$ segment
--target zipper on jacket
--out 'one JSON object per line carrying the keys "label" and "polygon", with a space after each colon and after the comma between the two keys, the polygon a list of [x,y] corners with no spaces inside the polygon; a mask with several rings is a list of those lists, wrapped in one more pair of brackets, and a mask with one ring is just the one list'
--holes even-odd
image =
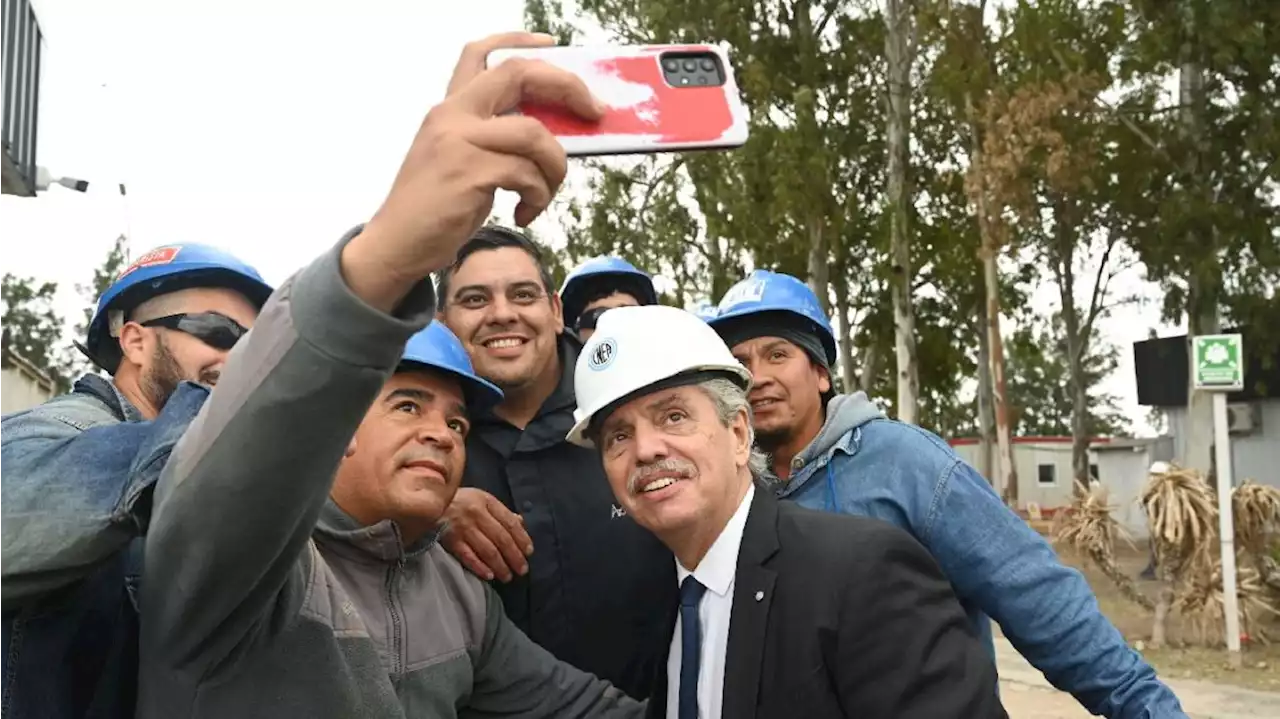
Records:
{"label": "zipper on jacket", "polygon": [[403,652],[403,627],[401,619],[401,610],[398,604],[397,578],[403,566],[402,560],[398,560],[388,569],[387,580],[387,590],[388,606],[391,623],[391,645],[389,649],[391,661],[391,673],[393,677],[397,677],[404,671]]}

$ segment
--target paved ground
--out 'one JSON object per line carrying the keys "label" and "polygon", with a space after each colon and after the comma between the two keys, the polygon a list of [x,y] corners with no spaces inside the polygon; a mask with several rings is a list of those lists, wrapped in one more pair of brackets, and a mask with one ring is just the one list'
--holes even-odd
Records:
{"label": "paved ground", "polygon": [[[1069,695],[1059,692],[1046,682],[1041,674],[1027,663],[1003,637],[996,636],[996,644],[1001,683],[1001,696],[1011,719],[1086,719],[1091,716]],[[1280,693],[1264,692],[1199,681],[1170,679],[1166,682],[1173,688],[1184,708],[1193,719],[1275,719],[1280,716]]]}

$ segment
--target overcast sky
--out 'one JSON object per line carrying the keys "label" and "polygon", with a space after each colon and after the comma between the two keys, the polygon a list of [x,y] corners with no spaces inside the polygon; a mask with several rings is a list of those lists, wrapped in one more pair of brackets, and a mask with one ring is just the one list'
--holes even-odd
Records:
{"label": "overcast sky", "polygon": [[[198,240],[223,246],[257,266],[270,282],[278,283],[377,208],[423,115],[441,98],[455,59],[466,40],[521,27],[523,0],[362,0],[357,3],[321,3],[298,0],[229,0],[199,4],[169,0],[33,0],[45,37],[37,161],[57,176],[71,176],[91,182],[85,195],[56,187],[35,199],[0,196],[0,232],[4,236],[3,271],[60,282],[60,310],[77,316],[82,306],[73,285],[87,280],[119,234],[128,233],[134,254],[160,244]],[[1144,338],[1159,312],[1151,308],[1122,312],[1105,327],[1110,338],[1123,346],[1124,363],[1107,388],[1125,398],[1125,409],[1143,430],[1145,412],[1136,405],[1129,342]],[[541,238],[560,237],[552,218],[534,224]],[[515,200],[504,195],[496,212],[508,218]],[[1136,274],[1121,291],[1140,288]],[[1052,291],[1036,299],[1048,309]],[[128,197],[118,195],[117,184],[126,183]]]}

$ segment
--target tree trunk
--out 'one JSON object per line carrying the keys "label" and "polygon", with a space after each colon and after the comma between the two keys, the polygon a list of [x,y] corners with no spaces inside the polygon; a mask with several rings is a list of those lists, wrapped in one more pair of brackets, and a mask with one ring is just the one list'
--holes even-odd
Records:
{"label": "tree trunk", "polygon": [[918,420],[919,381],[912,297],[913,274],[910,259],[910,188],[907,178],[909,158],[911,79],[910,75],[914,57],[914,19],[909,0],[887,0],[885,13],[888,72],[888,108],[887,131],[888,157],[888,187],[890,210],[890,239],[892,298],[895,329],[898,392],[896,406],[898,420],[913,424]]}
{"label": "tree trunk", "polygon": [[878,369],[879,353],[875,344],[870,344],[863,356],[861,372],[858,384],[858,389],[866,394],[870,397],[875,396],[873,392],[876,373]]}
{"label": "tree trunk", "polygon": [[999,485],[1006,503],[1015,506],[1018,498],[1018,482],[1016,465],[1014,461],[1012,435],[1009,417],[1009,410],[1006,397],[1005,368],[1000,323],[999,277],[997,265],[997,250],[993,247],[984,247],[983,257],[984,279],[987,301],[987,333],[991,356],[991,368],[997,445],[998,449]]}
{"label": "tree trunk", "polygon": [[[981,313],[985,326],[985,348],[988,353],[990,378],[990,391],[997,451],[994,471],[989,477],[1005,501],[1011,505],[1016,505],[1018,494],[1017,468],[1013,458],[1012,436],[1005,381],[1005,366],[1000,327],[1000,287],[997,261],[1000,245],[988,206],[987,189],[975,193],[976,210],[981,241],[979,256],[982,264],[985,301]],[[980,129],[975,120],[971,125],[971,162],[980,169],[983,159]],[[966,107],[971,117],[976,117],[972,97],[966,94]]]}
{"label": "tree trunk", "polygon": [[978,470],[989,483],[995,484],[994,459],[993,455],[995,442],[994,401],[991,372],[991,362],[990,343],[987,330],[988,323],[986,302],[978,302],[978,354],[977,373],[978,377],[977,404],[979,439]]}
{"label": "tree trunk", "polygon": [[831,312],[829,293],[829,255],[826,241],[825,218],[821,213],[816,212],[811,214],[807,223],[808,233],[808,270],[810,287],[814,291],[825,314],[830,316]]}
{"label": "tree trunk", "polygon": [[1113,558],[1107,556],[1101,552],[1090,552],[1089,556],[1100,571],[1112,581],[1125,598],[1149,611],[1154,611],[1156,607],[1155,603],[1138,589],[1131,576],[1118,567]]}
{"label": "tree trunk", "polygon": [[1151,648],[1163,648],[1167,642],[1166,625],[1175,597],[1175,592],[1178,579],[1177,570],[1182,558],[1173,547],[1163,547],[1157,554],[1157,575],[1161,581],[1161,585],[1154,612],[1151,643]]}
{"label": "tree trunk", "polygon": [[844,393],[855,392],[857,379],[854,367],[852,331],[849,315],[849,293],[847,273],[842,263],[835,267],[836,275],[833,285],[836,306],[835,311],[837,324],[841,387]]}
{"label": "tree trunk", "polygon": [[1088,487],[1090,479],[1088,451],[1089,441],[1087,420],[1089,411],[1086,379],[1084,375],[1084,361],[1088,341],[1075,300],[1074,253],[1076,240],[1071,201],[1058,196],[1054,201],[1055,227],[1052,256],[1052,268],[1058,286],[1067,355],[1072,407],[1071,416],[1073,493]]}
{"label": "tree trunk", "polygon": [[[1197,44],[1198,32],[1194,12],[1194,3],[1184,0],[1181,4],[1183,27],[1183,41],[1179,49],[1180,61],[1179,86],[1179,115],[1181,130],[1192,149],[1187,153],[1184,166],[1185,182],[1207,194],[1207,188],[1200,164],[1200,150],[1203,140],[1203,114],[1205,109],[1203,69],[1199,61]],[[1209,474],[1211,467],[1211,450],[1213,438],[1212,393],[1194,389],[1194,354],[1188,344],[1189,378],[1187,416],[1182,462],[1184,466]],[[1212,334],[1219,330],[1218,304],[1220,279],[1198,262],[1190,267],[1188,282],[1188,341],[1197,334]],[[1192,224],[1190,246],[1204,248],[1212,238]],[[1205,265],[1216,267],[1214,248],[1206,248]]]}

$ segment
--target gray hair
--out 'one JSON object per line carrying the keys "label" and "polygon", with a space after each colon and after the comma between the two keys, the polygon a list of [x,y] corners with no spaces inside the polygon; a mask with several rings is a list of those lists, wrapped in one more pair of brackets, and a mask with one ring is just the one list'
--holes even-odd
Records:
{"label": "gray hair", "polygon": [[741,412],[746,412],[748,424],[748,441],[752,445],[747,465],[753,481],[767,486],[774,482],[768,456],[756,447],[750,407],[746,391],[728,379],[716,378],[703,381],[696,385],[714,404],[719,421],[726,427],[730,426],[735,417]]}

